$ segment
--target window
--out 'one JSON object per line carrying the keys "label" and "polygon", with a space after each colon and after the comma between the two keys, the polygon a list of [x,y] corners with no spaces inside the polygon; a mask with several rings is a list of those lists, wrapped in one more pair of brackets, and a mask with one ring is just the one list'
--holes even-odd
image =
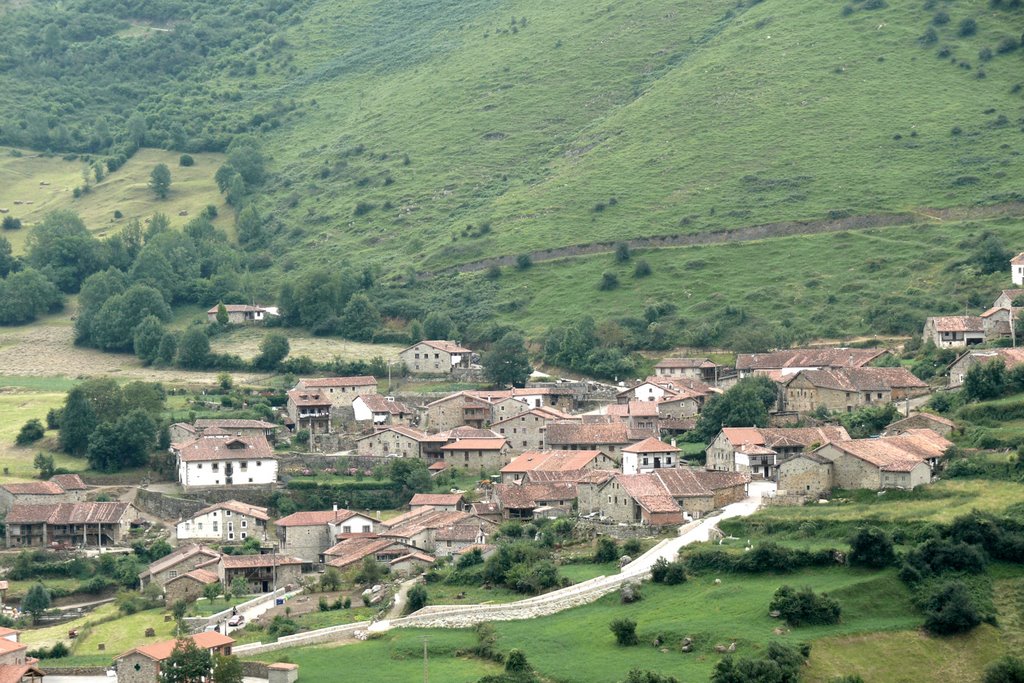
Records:
{"label": "window", "polygon": [[212,471],[216,472],[219,471],[219,463],[213,463],[211,466]]}
{"label": "window", "polygon": [[202,469],[202,463],[198,463],[196,467],[198,468],[196,469]]}
{"label": "window", "polygon": [[229,533],[228,535],[228,539],[230,540],[234,540],[234,535],[233,533]]}
{"label": "window", "polygon": [[528,443],[525,439],[522,443],[523,448],[528,446]]}
{"label": "window", "polygon": [[247,538],[247,533],[243,532],[240,534],[240,538],[243,540]]}
{"label": "window", "polygon": [[371,525],[363,525],[362,527],[362,531],[363,533],[367,533],[371,532]]}
{"label": "window", "polygon": [[212,524],[212,532],[214,533],[218,533],[218,524],[215,520]]}
{"label": "window", "polygon": [[351,533],[351,527],[349,526],[343,526],[342,529],[342,533]]}
{"label": "window", "polygon": [[230,521],[227,525],[227,529],[229,532],[233,531],[233,523],[231,522]]}
{"label": "window", "polygon": [[247,520],[242,519],[240,527],[243,529],[247,528]]}
{"label": "window", "polygon": [[170,578],[174,578],[178,575],[176,570],[170,570],[168,575],[169,575]]}
{"label": "window", "polygon": [[225,516],[229,517],[232,516],[232,512],[230,510],[226,510],[225,512]]}
{"label": "window", "polygon": [[248,483],[253,483],[253,478],[249,477],[251,478],[248,478]]}
{"label": "window", "polygon": [[201,531],[203,528],[203,524],[202,522],[198,522],[197,525],[197,529]]}

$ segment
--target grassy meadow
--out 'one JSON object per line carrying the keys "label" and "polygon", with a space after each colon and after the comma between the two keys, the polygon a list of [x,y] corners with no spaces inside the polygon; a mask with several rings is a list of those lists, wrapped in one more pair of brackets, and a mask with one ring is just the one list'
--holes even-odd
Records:
{"label": "grassy meadow", "polygon": [[[213,223],[233,234],[233,210],[221,196],[213,179],[214,173],[224,161],[224,155],[210,153],[192,154],[196,164],[190,167],[179,166],[180,153],[153,149],[141,149],[117,171],[108,174],[98,184],[93,177],[92,191],[76,199],[72,191],[83,184],[83,170],[86,166],[81,160],[65,161],[59,156],[46,156],[27,150],[19,150],[20,157],[3,148],[0,152],[0,207],[10,209],[9,215],[20,218],[25,226],[20,230],[3,232],[16,254],[23,252],[32,225],[54,210],[74,210],[95,234],[102,236],[116,232],[131,218],[147,219],[155,212],[167,214],[172,226],[180,226],[198,215],[210,203],[218,208],[218,216]],[[148,186],[150,172],[157,163],[165,163],[171,171],[172,180],[168,198],[158,200]],[[120,210],[124,218],[115,219],[114,210]],[[16,201],[33,203],[15,205]]]}

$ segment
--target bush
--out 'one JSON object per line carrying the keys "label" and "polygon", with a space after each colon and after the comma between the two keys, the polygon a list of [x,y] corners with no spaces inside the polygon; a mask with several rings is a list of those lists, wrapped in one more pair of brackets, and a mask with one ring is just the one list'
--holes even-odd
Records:
{"label": "bush", "polygon": [[889,567],[896,563],[896,556],[892,541],[884,531],[875,527],[860,528],[850,541],[851,549],[848,559],[849,565],[877,568]]}
{"label": "bush", "polygon": [[599,290],[604,291],[613,290],[619,286],[618,276],[614,273],[609,271],[603,273],[599,286]]}
{"label": "bush", "polygon": [[407,601],[406,613],[413,613],[427,605],[428,595],[426,588],[421,584],[416,584],[407,593]]}
{"label": "bush", "polygon": [[194,165],[194,159],[191,155],[187,154],[182,154],[179,158],[179,165],[183,167],[190,167]]}
{"label": "bush", "polygon": [[505,671],[511,673],[526,672],[530,670],[530,666],[524,653],[518,649],[512,649],[506,658],[505,663]]}
{"label": "bush", "polygon": [[618,263],[626,263],[631,257],[631,252],[628,244],[624,242],[621,242],[616,245],[615,256],[615,261]]}
{"label": "bush", "polygon": [[620,590],[620,599],[623,604],[630,604],[642,600],[642,593],[639,585],[631,583],[625,583]]}
{"label": "bush", "polygon": [[532,257],[528,254],[521,254],[516,257],[516,268],[521,271],[525,270],[533,266]]}
{"label": "bush", "polygon": [[637,624],[634,620],[626,618],[620,618],[612,621],[608,626],[615,636],[617,644],[621,646],[635,646],[639,641],[636,631]]}
{"label": "bush", "polygon": [[966,18],[961,21],[958,27],[958,35],[961,37],[966,37],[973,36],[977,31],[977,24],[975,19],[971,18]]}
{"label": "bush", "polygon": [[634,538],[628,540],[623,543],[622,548],[623,553],[634,559],[640,555],[642,546],[639,539]]}
{"label": "bush", "polygon": [[593,557],[593,563],[604,563],[616,561],[619,557],[619,550],[616,541],[612,538],[606,536],[602,536],[597,539],[597,543]]}
{"label": "bush", "polygon": [[45,434],[45,428],[39,419],[31,419],[22,426],[16,438],[16,444],[20,446],[27,445],[41,440]]}
{"label": "bush", "polygon": [[773,543],[765,543],[741,555],[729,553],[719,549],[693,551],[684,557],[686,568],[692,573],[699,573],[709,571],[725,571],[754,574],[769,572],[787,572],[809,567],[823,567],[835,565],[835,549],[810,551],[784,548]]}
{"label": "bush", "polygon": [[1024,683],[1024,660],[1008,655],[991,664],[986,668],[982,683]]}
{"label": "bush", "polygon": [[652,271],[651,267],[647,261],[639,258],[635,263],[634,270],[634,278],[643,278],[649,276]]}
{"label": "bush", "polygon": [[797,627],[807,625],[829,625],[839,623],[841,612],[839,603],[825,594],[818,595],[809,587],[798,591],[787,585],[778,589],[769,605],[770,611],[778,611],[783,619],[792,627]]}
{"label": "bush", "polygon": [[956,542],[945,539],[929,539],[919,545],[908,553],[900,576],[906,583],[913,583],[922,578],[939,575],[949,572],[962,572],[970,574],[979,574],[984,571],[987,561],[986,555],[980,547],[962,542]]}
{"label": "bush", "polygon": [[0,223],[0,227],[4,230],[13,230],[20,229],[22,226],[21,220],[7,214]]}
{"label": "bush", "polygon": [[925,605],[925,627],[929,632],[939,635],[948,635],[967,632],[978,626],[982,621],[980,613],[967,587],[961,581],[953,581],[945,584],[929,597]]}

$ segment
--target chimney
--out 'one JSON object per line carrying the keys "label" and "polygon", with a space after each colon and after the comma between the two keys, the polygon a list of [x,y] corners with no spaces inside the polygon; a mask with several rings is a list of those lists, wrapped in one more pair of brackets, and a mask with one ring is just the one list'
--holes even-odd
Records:
{"label": "chimney", "polygon": [[337,512],[338,510],[338,506],[336,502],[333,505],[333,512]]}

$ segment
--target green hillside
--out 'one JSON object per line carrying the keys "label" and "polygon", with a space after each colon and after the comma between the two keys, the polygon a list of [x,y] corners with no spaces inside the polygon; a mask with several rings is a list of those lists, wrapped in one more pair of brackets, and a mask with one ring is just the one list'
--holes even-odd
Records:
{"label": "green hillside", "polygon": [[[59,6],[34,1],[9,9],[12,48],[0,63],[0,85],[18,96],[0,120],[0,142],[117,161],[139,145],[185,151],[224,150],[234,137],[254,140],[268,160],[265,181],[247,183],[247,200],[260,210],[260,240],[247,246],[275,257],[254,293],[267,301],[278,300],[281,285],[317,268],[358,272],[369,265],[390,341],[433,307],[448,308],[466,337],[471,324],[516,325],[535,334],[569,316],[615,317],[669,299],[680,314],[661,334],[668,343],[732,343],[729,330],[763,323],[777,341],[912,331],[928,313],[984,308],[1005,278],[958,267],[985,230],[997,232],[1012,251],[1024,213],[1019,179],[1024,173],[1023,11],[1012,2],[857,0],[819,3],[634,0],[597,5],[583,1],[271,0],[255,4],[178,0],[156,3],[70,0]],[[644,282],[632,280],[633,261],[615,266],[607,252],[626,239],[654,271]],[[498,257],[506,265],[525,252],[538,264],[530,271],[447,277],[458,268],[483,270]],[[723,246],[723,232],[737,230],[766,241]],[[617,272],[621,287],[596,295],[603,271]],[[99,186],[92,201],[113,207]]]}

